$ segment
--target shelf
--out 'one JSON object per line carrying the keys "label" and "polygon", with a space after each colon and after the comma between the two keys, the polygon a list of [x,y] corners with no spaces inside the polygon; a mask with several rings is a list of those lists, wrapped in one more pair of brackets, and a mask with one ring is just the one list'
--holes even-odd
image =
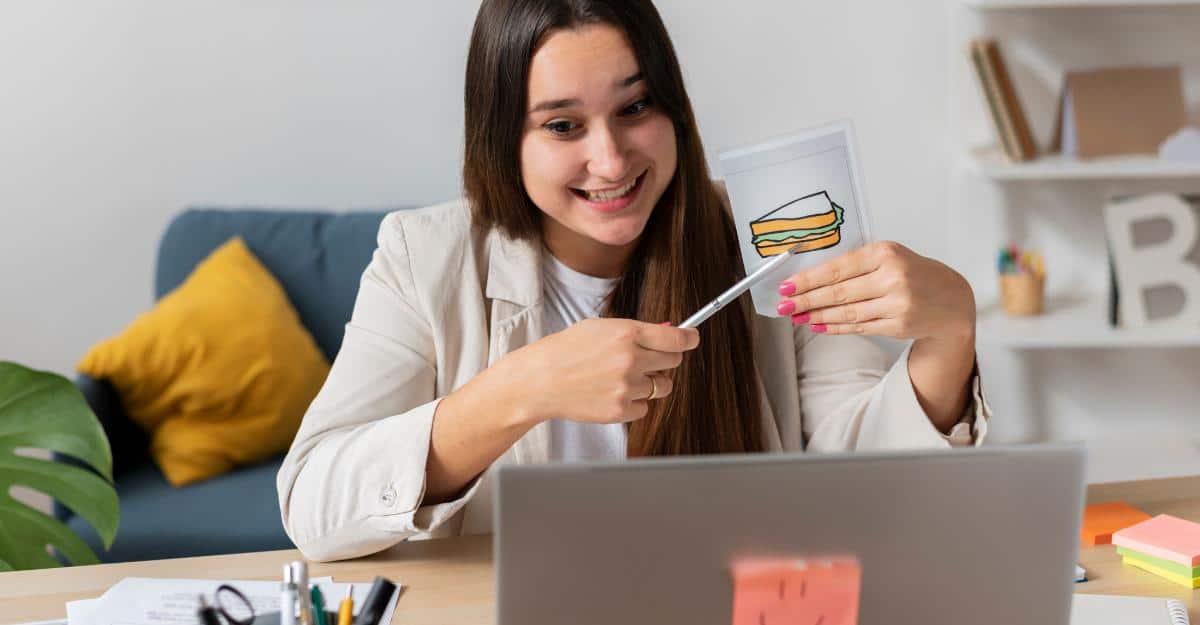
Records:
{"label": "shelf", "polygon": [[981,10],[1032,9],[1077,8],[1138,8],[1180,6],[1200,6],[1200,0],[1150,0],[1146,1],[1130,0],[965,0],[965,4],[970,7]]}
{"label": "shelf", "polygon": [[1010,163],[996,149],[972,150],[967,157],[970,170],[996,181],[1039,181],[1068,180],[1200,178],[1200,162],[1169,162],[1153,156],[1130,156],[1097,158],[1083,161],[1058,155],[1047,155],[1032,161],[1020,163]]}
{"label": "shelf", "polygon": [[1047,302],[1047,310],[1043,315],[1021,318],[1009,317],[995,307],[980,312],[978,323],[979,343],[1005,346],[1014,349],[1172,347],[1200,347],[1200,328],[1123,329],[1110,327],[1107,322],[1107,303],[1104,297],[1088,298],[1066,298],[1052,299]]}

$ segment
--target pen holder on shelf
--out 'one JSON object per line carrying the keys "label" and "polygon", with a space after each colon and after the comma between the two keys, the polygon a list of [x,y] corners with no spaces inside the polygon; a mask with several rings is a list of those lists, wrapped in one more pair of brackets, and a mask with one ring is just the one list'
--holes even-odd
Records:
{"label": "pen holder on shelf", "polygon": [[1044,304],[1044,278],[1038,275],[1025,273],[1018,274],[1000,274],[1000,290],[1002,307],[1005,313],[1011,316],[1023,316],[1038,315],[1043,312]]}

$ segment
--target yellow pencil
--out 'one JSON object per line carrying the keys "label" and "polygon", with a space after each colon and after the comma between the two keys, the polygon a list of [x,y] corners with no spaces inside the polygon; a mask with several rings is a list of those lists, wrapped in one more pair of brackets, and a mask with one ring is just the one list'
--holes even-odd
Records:
{"label": "yellow pencil", "polygon": [[347,589],[345,598],[341,602],[339,610],[337,625],[351,625],[353,609],[353,600],[352,596],[353,586],[352,583]]}

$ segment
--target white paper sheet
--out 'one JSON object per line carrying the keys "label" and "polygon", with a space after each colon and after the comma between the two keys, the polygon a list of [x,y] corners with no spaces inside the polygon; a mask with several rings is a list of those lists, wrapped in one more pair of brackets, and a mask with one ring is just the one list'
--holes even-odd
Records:
{"label": "white paper sheet", "polygon": [[1174,599],[1131,596],[1075,594],[1073,598],[1070,625],[1188,625],[1189,621],[1186,605]]}
{"label": "white paper sheet", "polygon": [[[801,240],[822,239],[812,249],[795,255],[779,269],[751,288],[755,310],[762,316],[777,317],[778,283],[803,269],[834,258],[870,242],[870,226],[855,149],[853,129],[849,122],[840,122],[751,146],[722,153],[719,157],[732,208],[745,270],[747,275],[799,236]],[[802,221],[815,216],[820,223],[812,229]],[[783,242],[771,248],[773,236]]]}
{"label": "white paper sheet", "polygon": [[[245,594],[258,614],[279,611],[280,581],[258,580],[239,581],[147,578],[125,578],[113,586],[97,599],[75,601],[67,604],[68,625],[195,625],[199,594],[204,594],[210,603],[218,585],[229,583]],[[333,582],[331,577],[311,578],[312,583],[317,584],[326,600],[326,611],[336,611],[350,584]],[[356,613],[369,592],[371,583],[354,583],[353,595]],[[401,588],[399,584],[381,623],[389,623]]]}
{"label": "white paper sheet", "polygon": [[1078,152],[1077,137],[1073,112],[1073,98],[1069,86],[1063,94],[1062,109],[1061,132],[1061,143],[1060,148],[1063,155],[1069,157],[1076,157]]}

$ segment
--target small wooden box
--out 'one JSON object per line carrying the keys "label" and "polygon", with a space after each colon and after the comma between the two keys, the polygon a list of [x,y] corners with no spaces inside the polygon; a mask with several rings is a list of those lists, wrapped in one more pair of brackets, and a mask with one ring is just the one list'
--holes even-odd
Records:
{"label": "small wooden box", "polygon": [[1002,306],[1006,314],[1013,316],[1025,316],[1042,314],[1044,305],[1044,279],[1033,274],[1005,274],[1000,276],[1000,289]]}

